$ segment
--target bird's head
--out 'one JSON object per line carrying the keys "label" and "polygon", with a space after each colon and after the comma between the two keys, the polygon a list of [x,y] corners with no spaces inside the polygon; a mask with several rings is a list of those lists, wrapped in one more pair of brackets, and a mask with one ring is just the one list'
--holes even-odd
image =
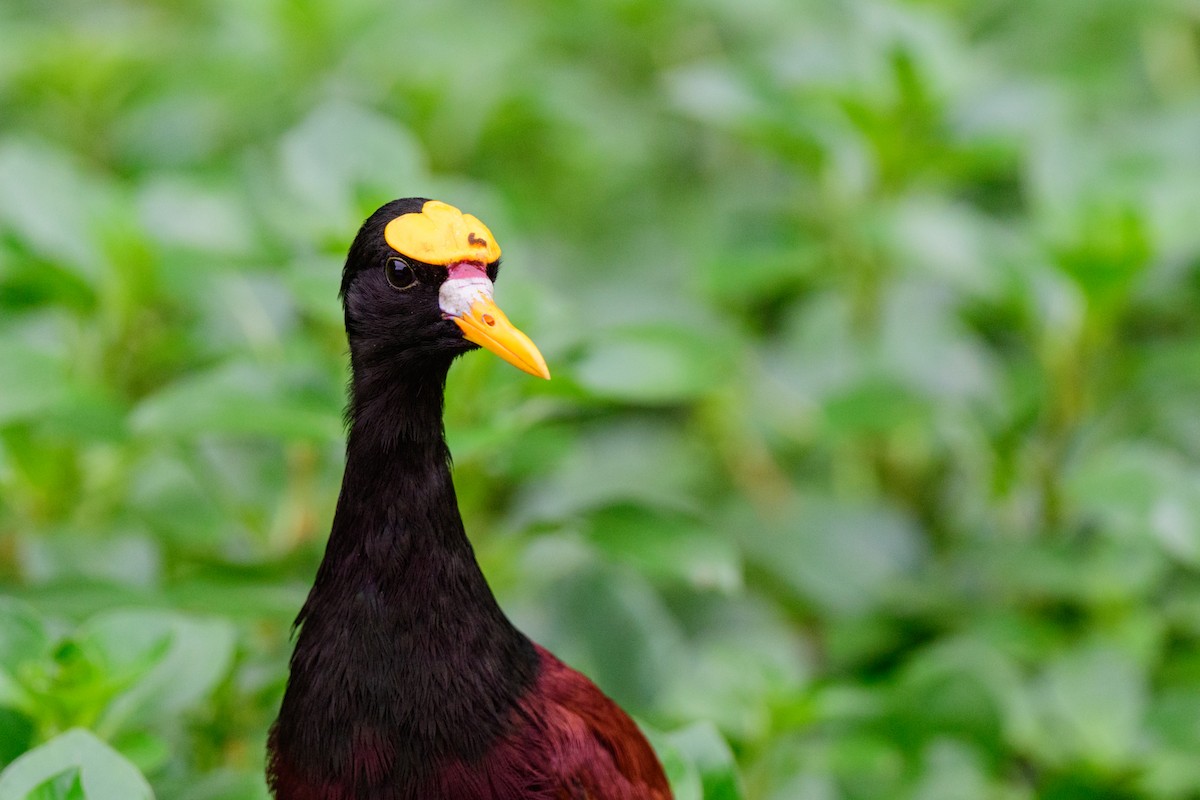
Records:
{"label": "bird's head", "polygon": [[446,360],[479,345],[528,373],[549,379],[549,370],[535,344],[509,321],[492,298],[499,267],[500,249],[489,229],[478,219],[444,203],[423,198],[405,198],[385,204],[365,221],[350,249],[343,276],[342,291],[348,335],[354,359],[403,366]]}

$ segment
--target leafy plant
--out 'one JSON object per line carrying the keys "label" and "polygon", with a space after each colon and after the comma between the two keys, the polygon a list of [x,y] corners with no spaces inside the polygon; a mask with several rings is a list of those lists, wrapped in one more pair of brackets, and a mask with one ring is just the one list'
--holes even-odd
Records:
{"label": "leafy plant", "polygon": [[[375,0],[267,5],[73,1],[0,7],[0,764],[14,797],[135,797],[146,785],[169,798],[264,798],[263,743],[285,682],[290,626],[320,558],[340,479],[346,354],[337,291],[346,244],[364,215],[396,195],[439,196],[483,217],[505,247],[499,301],[545,352],[555,379],[543,386],[492,360],[466,357],[451,372],[446,421],[467,529],[502,604],[523,629],[593,677],[651,728],[681,798],[865,800],[869,798],[1190,798],[1200,793],[1200,704],[1199,475],[1200,271],[1200,17],[1182,2],[827,0],[685,3],[385,4]],[[126,782],[117,794],[99,794],[104,774]]]}

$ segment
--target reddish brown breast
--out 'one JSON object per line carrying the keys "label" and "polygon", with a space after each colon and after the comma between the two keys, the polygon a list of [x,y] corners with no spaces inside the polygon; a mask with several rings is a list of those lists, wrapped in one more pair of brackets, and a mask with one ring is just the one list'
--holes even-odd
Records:
{"label": "reddish brown breast", "polygon": [[386,737],[366,737],[355,743],[353,761],[338,778],[319,780],[301,768],[276,761],[273,785],[280,800],[671,800],[671,790],[653,749],[630,717],[587,678],[538,646],[539,667],[537,679],[513,710],[506,731],[480,759],[443,758],[422,777],[405,776],[392,768]]}
{"label": "reddish brown breast", "polygon": [[541,667],[538,679],[520,707],[525,719],[525,741],[531,752],[539,753],[546,776],[555,789],[553,797],[564,800],[670,800],[671,791],[663,770],[652,748],[631,718],[584,675],[568,667],[546,650],[537,646]]}

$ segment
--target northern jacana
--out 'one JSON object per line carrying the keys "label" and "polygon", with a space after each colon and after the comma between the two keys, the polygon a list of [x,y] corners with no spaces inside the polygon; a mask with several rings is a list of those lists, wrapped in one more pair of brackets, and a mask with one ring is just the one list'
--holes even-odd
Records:
{"label": "northern jacana", "polygon": [[509,321],[492,300],[501,251],[490,231],[478,219],[440,201],[410,197],[385,204],[365,221],[349,250],[341,285],[352,370],[349,428],[343,481],[324,558],[298,620],[299,629],[284,700],[269,739],[268,781],[278,800],[666,800],[672,795],[656,755],[631,718],[591,682],[519,632],[498,605],[476,561],[458,510],[443,425],[443,389],[452,360],[479,345],[534,376],[550,377],[544,360],[534,344]]}

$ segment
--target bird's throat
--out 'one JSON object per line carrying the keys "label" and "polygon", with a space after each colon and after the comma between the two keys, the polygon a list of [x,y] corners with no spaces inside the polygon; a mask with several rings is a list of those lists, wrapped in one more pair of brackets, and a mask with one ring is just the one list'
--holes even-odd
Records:
{"label": "bird's throat", "polygon": [[[298,622],[301,626],[282,709],[271,741],[278,759],[300,763],[338,782],[373,772],[417,776],[443,757],[472,758],[483,752],[504,730],[515,702],[535,679],[537,657],[531,643],[511,625],[497,604],[477,564],[459,515],[442,428],[442,396],[445,368],[372,387],[381,391],[368,396],[356,381],[345,473],[326,553]],[[360,752],[369,751],[373,766],[364,772]]]}

